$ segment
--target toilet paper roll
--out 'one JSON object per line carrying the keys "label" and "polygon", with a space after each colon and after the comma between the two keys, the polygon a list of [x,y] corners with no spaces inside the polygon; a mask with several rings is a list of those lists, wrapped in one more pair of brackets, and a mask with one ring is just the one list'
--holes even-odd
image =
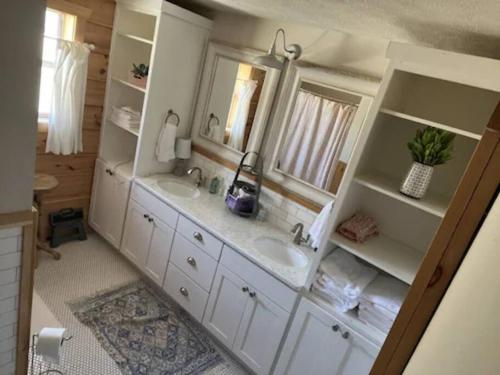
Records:
{"label": "toilet paper roll", "polygon": [[36,351],[37,355],[41,355],[44,361],[54,364],[59,364],[60,352],[61,345],[63,340],[63,335],[66,329],[64,328],[53,328],[45,327],[39,332],[36,344]]}

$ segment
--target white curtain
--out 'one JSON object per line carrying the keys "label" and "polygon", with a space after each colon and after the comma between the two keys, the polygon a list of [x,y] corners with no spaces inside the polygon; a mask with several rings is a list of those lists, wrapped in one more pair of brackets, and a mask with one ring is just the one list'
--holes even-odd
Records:
{"label": "white curtain", "polygon": [[282,148],[279,167],[282,171],[314,185],[327,191],[331,183],[342,147],[357,109],[354,105],[344,104],[323,98],[304,91],[299,91],[285,141]]}
{"label": "white curtain", "polygon": [[50,117],[49,118],[48,135],[46,147],[46,153],[62,154],[66,155],[83,151],[82,132],[83,113],[86,87],[88,59],[90,49],[88,45],[77,42],[72,42],[60,41],[57,55]]}
{"label": "white curtain", "polygon": [[245,133],[245,129],[247,124],[251,101],[253,95],[257,86],[257,82],[252,80],[242,80],[238,81],[236,106],[234,119],[230,127],[230,135],[227,144],[231,147],[237,150],[242,151]]}

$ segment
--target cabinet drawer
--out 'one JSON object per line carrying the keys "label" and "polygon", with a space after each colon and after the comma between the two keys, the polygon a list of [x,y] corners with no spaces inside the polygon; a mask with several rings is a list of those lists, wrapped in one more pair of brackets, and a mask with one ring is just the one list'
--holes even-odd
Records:
{"label": "cabinet drawer", "polygon": [[153,214],[159,218],[170,227],[175,229],[179,215],[178,212],[162,201],[158,198],[153,195],[140,186],[136,184],[134,184],[131,195],[132,199],[136,201],[148,211]]}
{"label": "cabinet drawer", "polygon": [[222,241],[221,241],[198,225],[189,220],[181,215],[178,222],[177,231],[181,233],[188,240],[199,247],[217,261],[220,257],[223,245]]}
{"label": "cabinet drawer", "polygon": [[212,282],[218,263],[203,251],[183,237],[181,234],[177,233],[175,237],[172,250],[171,261],[173,263],[188,276],[206,291],[210,291]]}
{"label": "cabinet drawer", "polygon": [[168,267],[163,287],[164,290],[187,311],[196,319],[201,322],[207,301],[208,297],[208,293],[201,288],[184,274],[174,265],[171,262]]}
{"label": "cabinet drawer", "polygon": [[234,250],[226,245],[224,246],[220,263],[243,279],[249,284],[260,291],[285,310],[289,312],[293,309],[297,296],[297,292],[293,290],[280,281],[269,274],[257,266],[247,259],[240,255]]}

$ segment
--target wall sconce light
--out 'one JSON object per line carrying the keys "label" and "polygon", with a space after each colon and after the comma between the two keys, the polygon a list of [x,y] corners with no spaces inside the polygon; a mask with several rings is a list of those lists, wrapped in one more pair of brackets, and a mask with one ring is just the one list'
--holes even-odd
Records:
{"label": "wall sconce light", "polygon": [[286,45],[285,30],[281,28],[276,31],[274,40],[266,55],[259,56],[255,60],[256,63],[262,65],[276,69],[282,70],[284,63],[280,60],[276,54],[276,44],[279,34],[281,33],[283,37],[283,48],[285,52],[287,60],[296,60],[300,57],[302,52],[302,48],[298,44],[294,44]]}

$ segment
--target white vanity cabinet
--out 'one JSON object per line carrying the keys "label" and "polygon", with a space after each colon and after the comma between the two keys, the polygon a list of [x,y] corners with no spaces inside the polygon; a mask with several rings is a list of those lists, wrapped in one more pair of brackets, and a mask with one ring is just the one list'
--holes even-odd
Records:
{"label": "white vanity cabinet", "polygon": [[125,218],[128,196],[131,183],[129,179],[117,172],[113,172],[110,166],[99,159],[96,162],[93,186],[93,190],[89,216],[89,222],[92,228],[95,230],[115,247],[119,249],[123,231],[123,225]]}
{"label": "white vanity cabinet", "polygon": [[160,286],[162,286],[170,254],[175,231],[175,226],[178,216],[177,212],[155,198],[145,191],[134,186],[129,204],[125,226],[125,230],[121,248],[121,252],[151,278],[155,282]]}
{"label": "white vanity cabinet", "polygon": [[296,293],[280,282],[272,277],[228,247],[224,247],[222,258],[218,268],[203,320],[205,327],[223,343],[250,368],[258,374],[269,374],[285,331],[286,326],[290,316],[290,312],[296,298]]}
{"label": "white vanity cabinet", "polygon": [[368,375],[380,348],[342,323],[331,314],[307,299],[303,297],[296,312],[281,353],[274,374],[278,375],[300,375],[304,374],[327,375]]}

